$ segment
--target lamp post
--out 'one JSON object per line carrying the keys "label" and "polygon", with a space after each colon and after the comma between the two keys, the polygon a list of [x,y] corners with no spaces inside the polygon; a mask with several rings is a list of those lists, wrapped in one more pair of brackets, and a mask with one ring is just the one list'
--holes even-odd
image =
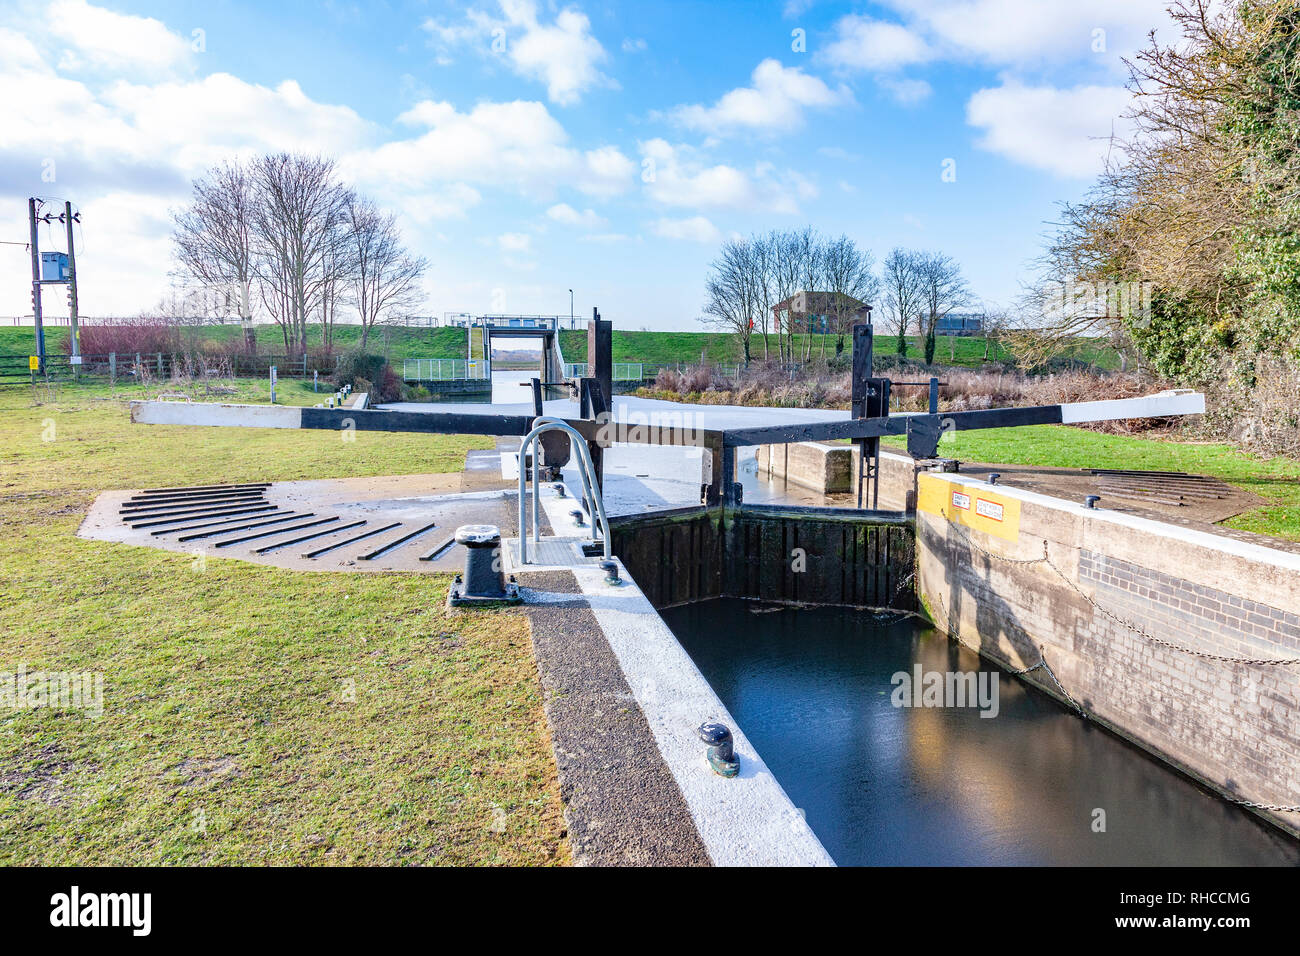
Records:
{"label": "lamp post", "polygon": [[571,317],[570,328],[573,329],[575,325],[574,311],[574,307],[573,290],[569,289],[571,301]]}

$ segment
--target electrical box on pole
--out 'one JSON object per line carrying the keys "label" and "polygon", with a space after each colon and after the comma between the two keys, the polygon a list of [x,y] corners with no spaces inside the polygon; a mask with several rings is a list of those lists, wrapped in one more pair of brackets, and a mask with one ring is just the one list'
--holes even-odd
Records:
{"label": "electrical box on pole", "polygon": [[41,252],[40,257],[40,279],[44,282],[62,282],[67,279],[69,272],[69,258],[67,254],[60,252]]}
{"label": "electrical box on pole", "polygon": [[37,366],[35,370],[39,375],[45,372],[45,347],[43,323],[41,291],[41,258],[38,242],[37,209],[38,199],[29,198],[30,245],[32,272],[32,299],[34,323]]}
{"label": "electrical box on pole", "polygon": [[[53,283],[67,286],[70,327],[70,363],[75,373],[81,362],[79,332],[79,320],[73,223],[80,223],[80,212],[74,213],[71,202],[65,200],[63,212],[57,216],[50,212],[42,212],[44,201],[32,196],[29,201],[30,245],[32,273],[32,298],[36,351],[34,371],[44,375],[47,371],[43,314],[42,287]],[[67,252],[53,251],[41,252],[39,247],[38,223],[43,222],[48,226],[56,220],[65,225]]]}

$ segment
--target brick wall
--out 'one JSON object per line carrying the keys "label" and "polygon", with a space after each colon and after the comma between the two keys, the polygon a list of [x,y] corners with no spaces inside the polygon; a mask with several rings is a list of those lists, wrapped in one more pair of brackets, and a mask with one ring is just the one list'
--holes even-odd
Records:
{"label": "brick wall", "polygon": [[[956,475],[922,475],[917,539],[918,587],[936,622],[999,663],[1018,669],[1037,663],[1041,651],[1066,690],[1093,718],[1231,797],[1263,804],[1300,806],[1300,666],[1261,665],[1206,657],[1300,659],[1300,561],[1297,556],[1155,521],[1087,509],[1073,503],[1006,488],[994,494],[986,483]],[[932,505],[954,492],[1005,501],[1005,525],[989,530],[959,525]],[[1280,825],[1300,834],[1300,813],[1266,814]],[[1027,679],[1059,697],[1049,677],[1039,671]],[[1053,566],[1041,561],[1045,540]],[[1147,638],[1114,619],[1145,631]]]}
{"label": "brick wall", "polygon": [[1225,656],[1254,658],[1279,656],[1279,648],[1300,654],[1300,615],[1242,596],[1082,548],[1079,559],[1079,581],[1093,583],[1098,601],[1119,616],[1151,632],[1169,631],[1194,640],[1199,648]]}

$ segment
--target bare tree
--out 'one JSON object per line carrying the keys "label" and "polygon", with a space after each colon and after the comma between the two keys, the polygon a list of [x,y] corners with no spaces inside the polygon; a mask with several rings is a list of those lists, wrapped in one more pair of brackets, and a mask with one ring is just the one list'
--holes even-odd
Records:
{"label": "bare tree", "polygon": [[837,239],[827,242],[822,253],[824,286],[830,295],[830,315],[832,330],[836,337],[835,355],[843,353],[853,317],[860,312],[858,302],[871,304],[880,294],[880,282],[874,271],[874,258],[869,251],[859,249],[850,237],[842,235]]}
{"label": "bare tree", "polygon": [[400,232],[394,215],[379,210],[373,202],[350,193],[344,202],[344,218],[347,228],[355,303],[362,327],[361,348],[365,348],[371,331],[381,318],[395,309],[416,304],[420,297],[419,283],[427,268],[427,261],[423,258],[409,254],[402,245]]}
{"label": "bare tree", "polygon": [[706,281],[706,300],[703,322],[735,333],[740,338],[745,365],[751,361],[751,338],[757,324],[761,321],[765,333],[766,326],[760,269],[753,239],[733,239],[726,242],[711,266],[711,271]]}
{"label": "bare tree", "polygon": [[920,271],[920,253],[895,247],[882,263],[883,298],[889,330],[897,336],[897,355],[906,356],[908,347],[907,333],[914,317],[919,317],[922,306],[922,285]]}
{"label": "bare tree", "polygon": [[[813,294],[822,290],[826,283],[826,244],[819,233],[810,226],[792,234],[790,246],[799,278],[798,290],[806,293],[804,311],[796,316],[796,327],[801,324],[805,335],[804,361],[811,359],[814,323],[819,314],[816,310],[821,300]],[[794,346],[792,329],[792,351]]]}
{"label": "bare tree", "polygon": [[[772,230],[763,238],[768,253],[765,260],[773,307],[790,299],[798,292],[805,273],[801,257],[801,241],[798,233]],[[793,336],[797,318],[792,309],[788,307],[774,317],[781,362],[792,362],[795,356]]]}
{"label": "bare tree", "polygon": [[345,203],[350,191],[336,179],[334,160],[325,157],[282,153],[257,158],[251,169],[258,199],[253,216],[254,259],[261,301],[282,330],[286,350],[293,354],[306,346],[308,318],[320,311],[325,295],[338,279],[333,270],[346,260],[340,249],[349,237],[339,226],[345,214]]}
{"label": "bare tree", "polygon": [[948,256],[938,253],[924,253],[919,257],[918,268],[922,313],[920,319],[920,330],[924,338],[924,358],[927,365],[933,364],[936,344],[936,332],[939,321],[953,310],[969,302],[970,293],[958,264]]}
{"label": "bare tree", "polygon": [[255,195],[248,168],[236,160],[211,168],[206,176],[194,181],[191,205],[180,211],[173,211],[175,253],[180,272],[207,291],[217,292],[224,300],[227,311],[236,310],[247,335],[251,335],[251,312],[250,289],[254,274],[252,238]]}

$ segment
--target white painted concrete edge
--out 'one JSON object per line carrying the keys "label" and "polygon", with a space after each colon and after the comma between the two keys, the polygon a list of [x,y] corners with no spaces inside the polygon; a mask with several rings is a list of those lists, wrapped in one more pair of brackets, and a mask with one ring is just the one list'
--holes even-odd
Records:
{"label": "white painted concrete edge", "polygon": [[[662,757],[676,781],[712,861],[718,866],[834,866],[833,860],[730,713],[620,562],[624,586],[614,587],[604,584],[604,572],[597,567],[570,567],[614,653],[635,698],[650,727]],[[697,727],[713,719],[731,728],[741,768],[739,776],[727,780],[714,773],[707,763],[705,744],[696,736]],[[541,502],[556,535],[563,537],[589,535],[589,529],[578,529],[569,515],[573,498],[559,498],[545,485]],[[526,570],[542,570],[542,566],[528,565]]]}
{"label": "white painted concrete edge", "polygon": [[148,424],[271,428],[301,428],[302,408],[294,406],[140,401],[131,402],[131,420],[135,423]]}
{"label": "white painted concrete edge", "polygon": [[1081,503],[999,484],[991,486],[983,479],[952,473],[926,472],[931,476],[953,484],[974,488],[992,488],[1000,495],[1058,510],[1074,512],[1090,519],[1122,526],[1147,533],[1225,553],[1292,571],[1300,571],[1300,554],[1270,548],[1257,544],[1139,516],[1109,510],[1103,507],[1088,509]]}

